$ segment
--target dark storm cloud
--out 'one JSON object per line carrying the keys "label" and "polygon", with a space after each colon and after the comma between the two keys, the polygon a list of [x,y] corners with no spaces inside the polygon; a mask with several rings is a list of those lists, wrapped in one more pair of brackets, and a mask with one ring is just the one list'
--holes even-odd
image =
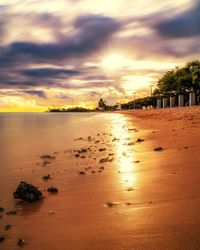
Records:
{"label": "dark storm cloud", "polygon": [[20,73],[26,76],[34,77],[35,78],[52,77],[58,77],[62,75],[65,75],[66,78],[66,75],[71,76],[75,75],[79,75],[80,73],[79,71],[75,70],[69,70],[53,68],[35,68],[33,69],[25,69],[20,71]]}
{"label": "dark storm cloud", "polygon": [[63,41],[63,39],[56,43],[45,43],[21,42],[14,42],[7,46],[0,46],[0,66],[7,66],[13,63],[19,62],[23,64],[23,63],[40,62],[51,61],[55,62],[58,60],[68,59],[70,57],[75,57],[88,56],[90,53],[95,52],[104,46],[110,36],[114,33],[119,30],[120,24],[112,18],[100,15],[90,15],[86,16],[78,17],[74,22],[74,28],[78,30],[77,34],[71,37],[66,37]]}
{"label": "dark storm cloud", "polygon": [[21,91],[21,92],[31,95],[35,95],[41,98],[46,98],[46,95],[44,91],[40,90],[23,90],[25,91]]}
{"label": "dark storm cloud", "polygon": [[193,8],[175,17],[166,19],[155,25],[155,29],[164,37],[169,38],[186,38],[200,36],[200,0],[197,0],[194,5]]}

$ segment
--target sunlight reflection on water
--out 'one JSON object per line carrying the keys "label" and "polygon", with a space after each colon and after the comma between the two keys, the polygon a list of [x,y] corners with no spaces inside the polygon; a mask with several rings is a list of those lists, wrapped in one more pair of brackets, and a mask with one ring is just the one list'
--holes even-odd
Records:
{"label": "sunlight reflection on water", "polygon": [[129,140],[133,140],[132,135],[128,130],[128,121],[126,117],[119,114],[114,114],[112,117],[113,122],[112,125],[112,131],[113,135],[115,138],[115,144],[117,160],[117,165],[121,174],[120,175],[120,182],[125,188],[132,187],[134,183],[135,185],[136,179],[135,170],[135,166],[134,162],[135,158],[135,153],[131,146],[127,145],[132,141]]}

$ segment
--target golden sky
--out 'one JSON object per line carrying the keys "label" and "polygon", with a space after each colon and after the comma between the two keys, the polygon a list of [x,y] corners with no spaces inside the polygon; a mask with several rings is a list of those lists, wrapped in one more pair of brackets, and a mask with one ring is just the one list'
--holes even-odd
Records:
{"label": "golden sky", "polygon": [[136,97],[146,96],[150,94],[150,84],[156,85],[157,81],[165,71],[194,59],[199,59],[200,51],[200,14],[200,0],[177,0],[144,0],[137,1],[123,0],[41,0],[0,0],[0,111],[42,111],[50,107],[67,107],[73,104],[88,107],[97,105],[99,98],[105,99],[109,105],[133,99],[133,92],[136,92]]}

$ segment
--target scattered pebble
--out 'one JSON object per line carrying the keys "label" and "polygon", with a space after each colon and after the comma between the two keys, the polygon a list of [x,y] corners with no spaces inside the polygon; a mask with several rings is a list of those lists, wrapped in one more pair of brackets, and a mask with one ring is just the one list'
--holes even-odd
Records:
{"label": "scattered pebble", "polygon": [[86,173],[84,171],[80,171],[79,174],[80,175],[85,175]]}
{"label": "scattered pebble", "polygon": [[143,142],[145,140],[140,138],[139,138],[135,141],[138,142]]}
{"label": "scattered pebble", "polygon": [[47,175],[42,177],[44,181],[50,180],[51,178],[50,174]]}
{"label": "scattered pebble", "polygon": [[165,150],[161,147],[156,147],[158,148],[154,148],[154,151],[161,151]]}
{"label": "scattered pebble", "polygon": [[0,243],[1,243],[6,239],[5,236],[0,236]]}
{"label": "scattered pebble", "polygon": [[17,242],[17,245],[20,247],[22,247],[26,244],[24,239],[20,238]]}
{"label": "scattered pebble", "polygon": [[58,193],[58,189],[55,187],[51,187],[47,189],[47,192],[52,193]]}
{"label": "scattered pebble", "polygon": [[17,214],[17,210],[11,210],[5,213],[8,215],[16,215]]}
{"label": "scattered pebble", "polygon": [[42,159],[47,159],[52,160],[56,158],[55,156],[47,155],[43,155],[39,157]]}
{"label": "scattered pebble", "polygon": [[8,230],[13,226],[10,224],[6,224],[8,225],[5,225],[4,229],[7,230]]}

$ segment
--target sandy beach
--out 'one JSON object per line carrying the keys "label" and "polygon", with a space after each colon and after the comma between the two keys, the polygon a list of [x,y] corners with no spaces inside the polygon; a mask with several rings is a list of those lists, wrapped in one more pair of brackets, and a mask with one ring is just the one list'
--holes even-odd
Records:
{"label": "sandy beach", "polygon": [[[22,238],[25,242],[24,249],[33,250],[60,250],[64,249],[75,250],[94,250],[112,249],[123,250],[127,249],[148,250],[154,249],[165,250],[177,250],[200,249],[200,217],[199,212],[200,206],[199,187],[200,173],[199,169],[200,151],[200,129],[198,125],[200,118],[200,108],[195,106],[190,108],[176,108],[170,109],[129,111],[112,114],[98,114],[85,123],[84,129],[80,129],[80,125],[73,125],[75,132],[67,130],[72,137],[65,137],[66,131],[60,128],[58,133],[44,139],[41,134],[36,133],[26,146],[11,148],[12,139],[7,137],[3,141],[8,143],[11,154],[8,158],[6,149],[1,154],[2,161],[1,165],[0,198],[0,207],[6,209],[1,213],[0,226],[0,235],[5,236],[5,240],[0,243],[0,249],[20,249],[16,244],[18,239]],[[31,204],[20,203],[14,200],[12,195],[21,179],[38,186],[45,196],[41,201]],[[46,153],[56,157],[49,164],[45,164],[41,157]],[[46,193],[49,186],[56,186],[60,191],[56,194]],[[51,180],[46,181],[42,180],[42,176],[51,174]],[[17,210],[15,215],[5,214],[11,210]],[[5,230],[5,225],[12,224],[10,230]],[[159,147],[164,150],[158,151],[153,150]],[[19,137],[22,143],[23,138]]]}

